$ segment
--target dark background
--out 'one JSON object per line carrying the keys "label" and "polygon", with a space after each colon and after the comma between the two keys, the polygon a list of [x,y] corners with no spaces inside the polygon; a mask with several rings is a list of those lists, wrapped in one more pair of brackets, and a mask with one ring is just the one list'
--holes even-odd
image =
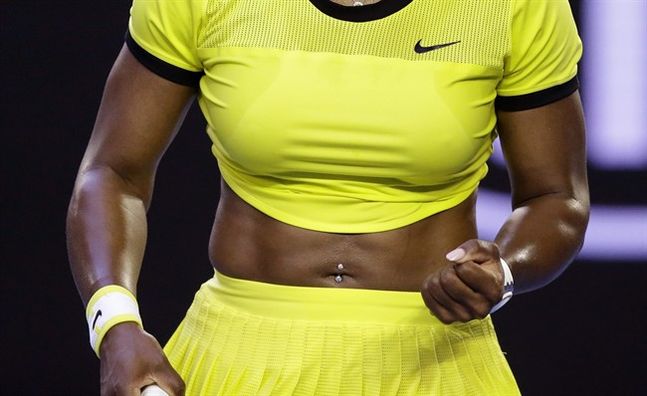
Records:
{"label": "dark background", "polygon": [[[0,273],[2,309],[0,319],[0,395],[98,395],[98,360],[89,347],[84,312],[68,269],[64,230],[65,214],[77,167],[89,137],[107,73],[123,41],[130,1],[126,0],[96,1],[41,1],[24,0],[0,3],[0,77],[1,184],[0,197]],[[647,395],[647,327],[644,317],[647,305],[647,263],[607,263],[576,261],[560,279],[538,292],[516,296],[506,308],[495,315],[500,340],[524,395]],[[207,259],[208,237],[218,196],[218,174],[201,116],[193,109],[184,127],[161,164],[153,203],[149,213],[149,242],[139,289],[139,299],[146,328],[165,342],[181,318],[199,284],[213,274]],[[614,182],[597,176],[592,181],[593,199],[605,200],[605,184]],[[505,184],[498,171],[485,183],[496,186]]]}

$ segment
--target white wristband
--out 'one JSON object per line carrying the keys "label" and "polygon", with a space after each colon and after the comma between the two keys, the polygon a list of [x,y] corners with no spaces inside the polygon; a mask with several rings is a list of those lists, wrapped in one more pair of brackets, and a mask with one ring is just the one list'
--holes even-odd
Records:
{"label": "white wristband", "polygon": [[514,289],[514,281],[510,267],[504,259],[500,257],[500,261],[504,276],[503,294],[501,300],[495,305],[491,308],[490,314],[495,312],[505,305],[508,301],[512,298]]}
{"label": "white wristband", "polygon": [[142,321],[140,316],[137,302],[133,294],[126,288],[116,285],[110,285],[101,288],[94,293],[87,305],[86,312],[91,347],[99,357],[100,345],[105,335],[111,328],[117,324],[125,322],[135,322],[142,328]]}

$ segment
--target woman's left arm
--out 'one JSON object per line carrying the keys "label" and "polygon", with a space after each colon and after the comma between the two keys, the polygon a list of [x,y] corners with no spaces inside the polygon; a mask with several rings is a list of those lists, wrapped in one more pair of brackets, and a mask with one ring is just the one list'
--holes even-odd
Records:
{"label": "woman's left arm", "polygon": [[589,200],[587,179],[584,122],[579,94],[575,92],[568,97],[540,107],[521,111],[498,111],[498,130],[508,167],[512,189],[512,212],[493,242],[478,240],[467,241],[448,254],[447,258],[455,264],[427,277],[422,289],[423,297],[429,309],[445,323],[485,317],[502,296],[504,274],[498,258],[503,257],[510,267],[514,278],[515,294],[530,291],[544,286],[560,275],[574,258],[582,246],[589,215]]}
{"label": "woman's left arm", "polygon": [[510,265],[515,279],[515,293],[525,292],[537,289],[549,283],[561,274],[575,257],[582,246],[589,216],[589,196],[587,179],[584,122],[579,94],[576,92],[561,100],[535,109],[513,112],[498,111],[498,129],[509,172],[512,190],[512,213],[499,232],[495,240],[501,255]]}

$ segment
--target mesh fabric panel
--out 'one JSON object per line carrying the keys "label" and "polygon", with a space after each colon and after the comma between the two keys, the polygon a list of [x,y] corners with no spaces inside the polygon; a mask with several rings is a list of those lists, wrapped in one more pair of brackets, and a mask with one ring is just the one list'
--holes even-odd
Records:
{"label": "mesh fabric panel", "polygon": [[[358,23],[336,19],[323,13],[307,0],[208,0],[207,14],[199,44],[201,48],[230,47],[248,47],[271,48],[294,51],[329,52],[352,55],[368,55],[417,61],[432,61],[476,64],[490,67],[501,68],[501,61],[509,46],[509,23],[511,1],[458,0],[442,0],[438,1],[416,0],[395,14],[378,20]],[[414,51],[414,46],[420,39],[425,46],[456,42],[460,43],[420,55]]]}

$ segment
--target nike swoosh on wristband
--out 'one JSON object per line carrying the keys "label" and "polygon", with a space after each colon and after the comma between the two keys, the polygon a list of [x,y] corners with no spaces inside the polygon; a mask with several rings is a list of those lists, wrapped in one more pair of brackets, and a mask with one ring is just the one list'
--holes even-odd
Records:
{"label": "nike swoosh on wristband", "polygon": [[429,46],[426,47],[421,45],[422,39],[420,39],[416,44],[414,49],[416,53],[421,54],[432,51],[436,50],[456,44],[460,43],[462,41],[457,41],[448,43],[440,44]]}
{"label": "nike swoosh on wristband", "polygon": [[98,310],[93,321],[92,328],[93,331],[95,327],[98,319],[101,315],[102,317],[102,311],[100,310]]}

